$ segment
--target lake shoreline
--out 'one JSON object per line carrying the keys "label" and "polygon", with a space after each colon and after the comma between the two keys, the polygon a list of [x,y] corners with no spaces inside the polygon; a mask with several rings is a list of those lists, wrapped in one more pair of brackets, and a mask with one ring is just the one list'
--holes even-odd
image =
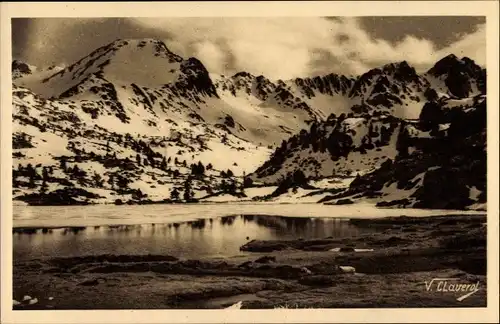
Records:
{"label": "lake shoreline", "polygon": [[[224,258],[202,257],[192,260],[161,255],[147,255],[123,256],[115,255],[60,258],[47,258],[14,262],[14,299],[21,301],[25,295],[38,299],[36,303],[23,302],[14,309],[151,309],[224,308],[241,301],[243,308],[297,308],[420,307],[486,307],[486,215],[469,216],[415,217],[389,217],[354,221],[356,226],[377,228],[377,232],[349,238],[300,239],[281,241],[250,241],[241,247],[248,254]],[[454,278],[461,283],[479,283],[480,290],[463,301],[457,301],[460,293],[451,292],[447,293],[427,290],[424,282],[433,278]]]}

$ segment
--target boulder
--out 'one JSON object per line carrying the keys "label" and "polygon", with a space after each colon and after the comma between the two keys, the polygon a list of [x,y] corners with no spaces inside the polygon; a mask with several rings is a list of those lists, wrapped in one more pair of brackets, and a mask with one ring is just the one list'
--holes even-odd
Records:
{"label": "boulder", "polygon": [[339,266],[339,269],[344,273],[356,273],[356,271],[354,267],[350,266]]}

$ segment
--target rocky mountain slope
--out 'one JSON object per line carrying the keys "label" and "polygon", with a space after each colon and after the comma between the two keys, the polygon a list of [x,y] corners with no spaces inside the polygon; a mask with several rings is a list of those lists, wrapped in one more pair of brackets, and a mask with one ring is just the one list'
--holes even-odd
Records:
{"label": "rocky mountain slope", "polygon": [[[419,116],[430,96],[450,104],[485,92],[485,71],[466,58],[446,57],[425,74],[419,75],[405,62],[389,64],[356,77],[350,77],[334,74],[289,80],[273,80],[243,72],[230,76],[211,74],[197,58],[183,58],[171,52],[163,42],[152,39],[118,40],[94,51],[68,67],[37,68],[20,61],[13,61],[13,118],[14,198],[34,204],[54,204],[98,202],[188,200],[229,195],[238,199],[261,191],[247,188],[252,182],[277,185],[297,168],[303,169],[307,179],[337,176],[347,177],[356,174],[366,174],[378,168],[386,158],[395,159],[398,154],[398,138],[404,123]],[[463,80],[456,84],[457,75]]]}
{"label": "rocky mountain slope", "polygon": [[336,201],[350,199],[354,200],[367,197],[374,198],[378,206],[389,206],[446,209],[461,209],[465,208],[486,209],[487,152],[486,147],[486,98],[483,96],[473,97],[473,102],[461,101],[465,105],[451,107],[449,102],[430,101],[424,108],[418,121],[413,123],[402,122],[398,140],[398,155],[393,159],[387,158],[378,169],[356,178],[347,190],[339,194],[326,197],[321,201]]}
{"label": "rocky mountain slope", "polygon": [[[262,198],[282,201],[275,193],[289,195],[293,189],[295,200],[311,201],[338,204],[349,204],[359,201],[372,202],[381,207],[404,207],[446,209],[486,209],[486,167],[487,163],[486,134],[486,96],[479,95],[468,99],[455,100],[442,98],[426,102],[418,120],[404,120],[389,116],[367,118],[357,117],[333,117],[318,126],[314,124],[309,133],[305,131],[287,141],[273,153],[272,157],[250,176],[279,186],[274,193]],[[349,179],[341,186],[320,187],[316,185],[320,178]]]}

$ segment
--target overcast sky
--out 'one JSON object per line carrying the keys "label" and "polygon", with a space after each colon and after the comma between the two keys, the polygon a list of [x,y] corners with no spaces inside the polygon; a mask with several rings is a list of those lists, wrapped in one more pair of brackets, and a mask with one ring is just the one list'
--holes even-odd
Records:
{"label": "overcast sky", "polygon": [[352,18],[323,17],[291,18],[101,18],[96,19],[66,18],[41,18],[33,19],[17,18],[12,20],[12,34],[13,57],[40,67],[53,65],[70,64],[85,56],[98,47],[105,45],[116,39],[131,38],[157,38],[163,40],[170,50],[186,58],[192,56],[201,60],[210,72],[229,75],[242,70],[272,78],[287,78],[331,73],[358,74],[387,63],[405,60],[421,71],[428,69],[439,59],[451,53],[460,57],[467,56],[484,66],[486,61],[485,17],[374,17]]}

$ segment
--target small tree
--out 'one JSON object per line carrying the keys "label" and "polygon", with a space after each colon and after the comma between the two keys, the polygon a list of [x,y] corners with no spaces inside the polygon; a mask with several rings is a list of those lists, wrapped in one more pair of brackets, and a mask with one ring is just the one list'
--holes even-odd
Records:
{"label": "small tree", "polygon": [[244,177],[243,186],[246,188],[251,187],[253,184],[253,180],[251,178],[247,177],[245,179]]}
{"label": "small tree", "polygon": [[180,193],[177,188],[175,188],[171,191],[170,195],[171,199],[175,201],[179,200]]}
{"label": "small tree", "polygon": [[192,190],[191,178],[189,176],[184,183],[184,200],[187,202],[191,201],[193,198],[194,194]]}
{"label": "small tree", "polygon": [[305,175],[302,170],[296,170],[293,174],[293,183],[296,185],[302,185],[307,184],[307,179]]}
{"label": "small tree", "polygon": [[30,188],[34,188],[36,187],[34,174],[30,173],[29,176],[29,182],[28,187]]}
{"label": "small tree", "polygon": [[30,178],[30,182],[32,178],[33,179],[32,181],[36,180],[36,178],[38,175],[36,170],[32,165],[30,162],[26,167],[25,172],[28,176]]}
{"label": "small tree", "polygon": [[167,161],[165,157],[164,156],[161,162],[160,167],[163,170],[167,170]]}
{"label": "small tree", "polygon": [[48,172],[47,167],[44,166],[42,170],[42,179],[44,182],[48,181],[49,177],[49,173]]}
{"label": "small tree", "polygon": [[245,189],[245,180],[244,182],[246,175],[245,171],[244,173],[243,171],[242,183],[241,181],[240,189],[241,193],[244,193]]}
{"label": "small tree", "polygon": [[108,183],[112,189],[114,189],[115,183],[114,175],[112,174],[110,174],[108,179]]}
{"label": "small tree", "polygon": [[237,191],[237,187],[236,180],[233,178],[228,182],[226,191],[231,194],[235,194]]}
{"label": "small tree", "polygon": [[67,162],[66,157],[62,156],[60,160],[60,168],[64,171],[62,172],[67,172]]}
{"label": "small tree", "polygon": [[117,180],[117,184],[119,188],[124,189],[128,187],[128,184],[129,182],[127,178],[123,176],[119,176]]}
{"label": "small tree", "polygon": [[40,193],[45,194],[48,190],[48,186],[46,181],[44,180],[42,183],[40,190]]}
{"label": "small tree", "polygon": [[136,161],[138,165],[141,165],[141,158],[140,154],[136,154]]}
{"label": "small tree", "polygon": [[143,198],[147,197],[147,195],[143,193],[141,189],[137,189],[132,195],[132,199],[138,200],[142,200]]}
{"label": "small tree", "polygon": [[101,176],[96,172],[94,172],[92,179],[93,182],[96,187],[101,188],[103,185],[103,180]]}
{"label": "small tree", "polygon": [[68,171],[70,172],[70,178],[73,179],[77,178],[78,177],[80,173],[80,169],[79,169],[78,165],[74,165],[74,167],[72,168],[70,167]]}
{"label": "small tree", "polygon": [[201,176],[204,175],[205,171],[205,166],[201,163],[203,162],[199,161],[196,167],[197,175]]}
{"label": "small tree", "polygon": [[151,155],[148,156],[150,166],[154,168],[156,167],[156,162],[153,156]]}

